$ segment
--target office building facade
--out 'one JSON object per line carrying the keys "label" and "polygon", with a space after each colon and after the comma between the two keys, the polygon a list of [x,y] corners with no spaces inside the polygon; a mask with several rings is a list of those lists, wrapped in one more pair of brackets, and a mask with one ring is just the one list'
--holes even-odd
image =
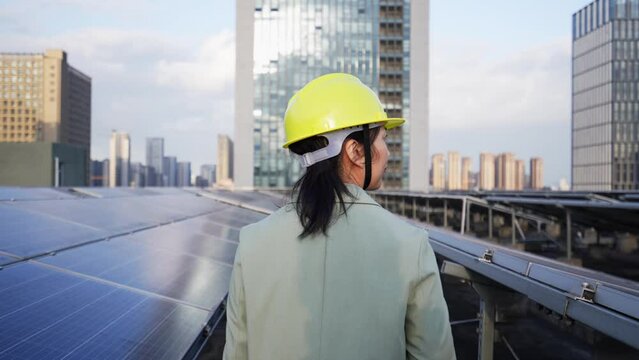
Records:
{"label": "office building facade", "polygon": [[216,183],[229,183],[233,178],[233,168],[234,158],[233,153],[234,149],[233,142],[228,135],[218,134],[217,149]]}
{"label": "office building facade", "polygon": [[109,170],[109,187],[129,187],[131,178],[130,155],[130,139],[128,133],[113,131],[111,136],[110,143]]}
{"label": "office building facade", "polygon": [[392,117],[406,117],[407,125],[388,133],[388,146],[391,154],[384,180],[385,188],[403,188],[422,191],[427,191],[428,146],[428,0],[318,0],[301,3],[293,0],[249,0],[237,2],[237,22],[235,132],[235,185],[239,187],[290,187],[301,176],[302,168],[281,146],[284,142],[283,116],[290,96],[313,78],[331,72],[352,73],[377,92],[388,115]]}
{"label": "office building facade", "polygon": [[68,64],[66,52],[59,50],[48,50],[44,53],[0,53],[0,142],[15,143],[32,143],[39,142],[68,144],[85,152],[86,163],[79,170],[83,171],[85,185],[89,184],[90,170],[91,118],[91,78]]}
{"label": "office building facade", "polygon": [[639,101],[639,0],[598,0],[592,2],[573,15],[572,83],[572,190],[639,190]]}
{"label": "office building facade", "polygon": [[178,172],[178,168],[177,157],[173,156],[165,156],[163,159],[163,166],[164,186],[175,187],[177,186]]}
{"label": "office building facade", "polygon": [[156,137],[146,138],[146,180],[147,186],[163,186],[163,176],[164,140],[163,138]]}

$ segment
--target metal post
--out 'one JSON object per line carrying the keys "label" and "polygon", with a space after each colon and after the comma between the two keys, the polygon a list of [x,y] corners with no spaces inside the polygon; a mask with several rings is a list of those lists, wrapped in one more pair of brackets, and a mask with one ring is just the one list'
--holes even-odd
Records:
{"label": "metal post", "polygon": [[[493,297],[486,293],[489,291],[480,291],[486,286],[476,285],[475,283],[474,287],[480,294],[480,314],[478,350],[479,359],[484,360],[492,360],[493,358],[494,339],[495,329],[495,317],[496,309]],[[482,297],[482,292],[484,293]]]}
{"label": "metal post", "polygon": [[489,219],[488,218],[489,224],[489,239],[492,240],[493,238],[493,211],[491,207],[489,207],[489,211],[488,215]]}
{"label": "metal post", "polygon": [[516,219],[515,212],[516,211],[512,210],[511,215],[511,224],[512,232],[511,230],[512,236],[512,245],[515,245],[516,243],[516,229],[515,225]]}
{"label": "metal post", "polygon": [[413,202],[412,211],[412,217],[413,219],[417,219],[417,204],[416,197],[413,197],[413,199],[412,204]]}
{"label": "metal post", "polygon": [[446,199],[444,199],[444,218],[443,216],[444,225],[443,225],[445,229],[448,225],[447,215],[448,207],[448,203]]}
{"label": "metal post", "polygon": [[460,233],[463,235],[465,232],[465,226],[467,213],[466,212],[466,198],[464,197],[462,201],[461,221],[460,226]]}
{"label": "metal post", "polygon": [[567,235],[566,244],[567,244],[566,255],[569,260],[572,258],[572,251],[571,246],[572,242],[571,229],[571,213],[569,209],[566,209],[566,237]]}
{"label": "metal post", "polygon": [[[405,198],[403,197],[401,197],[401,212],[402,216],[405,216],[405,209],[406,205]],[[399,203],[399,200],[398,201]]]}
{"label": "metal post", "polygon": [[59,157],[55,157],[54,160],[54,187],[60,187],[60,164]]}
{"label": "metal post", "polygon": [[470,231],[470,226],[471,220],[470,222],[471,216],[471,212],[470,210],[471,206],[471,202],[469,201],[467,201],[466,208],[466,222],[465,231],[468,232]]}

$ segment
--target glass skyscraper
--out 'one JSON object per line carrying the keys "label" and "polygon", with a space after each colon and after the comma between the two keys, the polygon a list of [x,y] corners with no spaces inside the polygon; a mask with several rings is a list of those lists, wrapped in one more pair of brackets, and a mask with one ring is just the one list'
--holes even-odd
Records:
{"label": "glass skyscraper", "polygon": [[[427,146],[428,142],[427,93],[428,1],[390,0],[256,0],[237,2],[237,49],[235,149],[235,185],[241,187],[290,187],[300,177],[302,169],[281,145],[284,141],[283,117],[290,97],[300,88],[315,77],[332,72],[352,73],[377,92],[389,117],[405,117],[409,120],[404,127],[390,132],[387,141],[391,154],[384,182],[386,188],[410,188],[416,190],[426,190],[428,161]],[[411,119],[411,112],[416,105],[419,112]],[[411,144],[411,135],[416,137],[415,144]],[[417,39],[411,39],[418,30]]]}
{"label": "glass skyscraper", "polygon": [[572,96],[572,190],[630,190],[639,188],[639,23],[639,0],[596,0],[573,15]]}

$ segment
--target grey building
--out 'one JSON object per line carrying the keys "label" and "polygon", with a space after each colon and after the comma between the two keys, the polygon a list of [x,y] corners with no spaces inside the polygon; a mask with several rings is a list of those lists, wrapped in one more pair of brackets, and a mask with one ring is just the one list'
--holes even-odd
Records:
{"label": "grey building", "polygon": [[177,186],[177,158],[174,156],[167,156],[163,158],[163,173],[164,181],[163,179],[164,186],[174,187]]}
{"label": "grey building", "polygon": [[146,169],[147,167],[142,164],[138,162],[133,162],[135,163],[131,163],[131,186],[136,187],[143,187],[147,186],[146,173]]}
{"label": "grey building", "polygon": [[108,160],[101,161],[97,160],[91,160],[90,177],[90,181],[89,185],[93,187],[101,187],[108,186]]}
{"label": "grey building", "polygon": [[191,162],[177,162],[177,187],[187,187],[191,186]]}
{"label": "grey building", "polygon": [[202,187],[207,186],[209,186],[215,183],[216,177],[216,165],[210,164],[203,164],[200,168],[200,176],[202,180],[201,185]]}
{"label": "grey building", "polygon": [[639,87],[639,0],[596,0],[573,15],[572,93],[572,186],[574,190],[594,190],[639,189],[639,125]]}
{"label": "grey building", "polygon": [[428,0],[318,0],[302,3],[292,0],[250,0],[237,2],[236,34],[237,38],[236,57],[234,180],[236,187],[289,187],[301,176],[301,168],[281,146],[284,141],[283,117],[289,98],[308,81],[320,75],[333,72],[344,72],[354,74],[377,92],[389,116],[407,118],[407,125],[389,133],[388,144],[391,153],[385,179],[385,188],[408,188],[414,190],[427,190],[428,148]]}
{"label": "grey building", "polygon": [[146,180],[147,186],[162,186],[163,176],[164,141],[164,138],[154,137],[146,139]]}

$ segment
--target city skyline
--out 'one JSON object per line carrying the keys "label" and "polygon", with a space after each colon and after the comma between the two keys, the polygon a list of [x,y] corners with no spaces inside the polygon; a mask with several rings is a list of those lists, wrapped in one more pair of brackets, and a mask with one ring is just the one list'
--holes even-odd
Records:
{"label": "city skyline", "polygon": [[[191,159],[194,168],[215,161],[215,139],[218,132],[233,135],[233,71],[208,71],[212,68],[234,69],[234,2],[187,3],[184,8],[193,10],[179,19],[174,18],[169,2],[160,2],[151,7],[139,2],[102,3],[97,1],[77,2],[50,1],[40,6],[9,0],[0,6],[4,21],[0,25],[1,51],[40,52],[47,48],[61,48],[68,52],[70,61],[92,77],[94,88],[92,143],[91,158],[107,158],[110,129],[117,128],[129,132],[133,138],[162,137],[173,144],[177,157]],[[572,14],[588,4],[584,1],[523,1],[513,4],[494,1],[475,3],[468,1],[451,2],[431,0],[430,154],[445,150],[453,140],[461,153],[478,153],[482,148],[496,153],[498,148],[508,148],[526,158],[541,149],[546,160],[546,184],[556,184],[561,177],[569,178],[570,134],[570,21]],[[132,143],[131,161],[144,161],[144,141]],[[143,14],[148,20],[142,24],[134,20]],[[498,15],[500,22],[490,22],[483,20]],[[132,42],[144,44],[133,49],[128,45]],[[518,141],[520,134],[526,134],[527,142]],[[533,16],[520,17],[522,9]],[[504,93],[504,83],[514,90]],[[495,106],[495,99],[506,106]],[[465,49],[461,54],[454,49]],[[550,146],[541,146],[547,140]]]}

